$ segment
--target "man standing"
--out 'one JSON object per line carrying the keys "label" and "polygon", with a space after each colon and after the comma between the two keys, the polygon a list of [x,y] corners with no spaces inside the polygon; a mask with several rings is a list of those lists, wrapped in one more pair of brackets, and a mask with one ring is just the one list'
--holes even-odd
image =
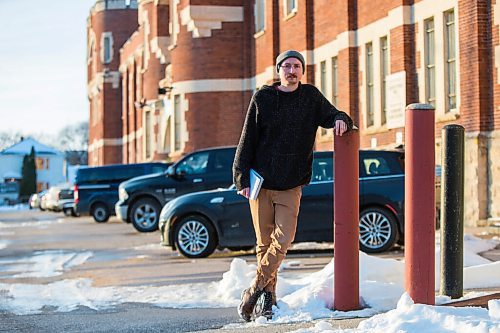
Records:
{"label": "man standing", "polygon": [[255,278],[251,286],[243,291],[238,311],[240,317],[246,321],[251,321],[258,298],[264,293],[262,309],[257,314],[272,319],[272,306],[276,304],[276,292],[277,271],[288,249],[295,237],[302,187],[310,182],[312,171],[313,149],[318,126],[325,128],[334,128],[335,135],[341,135],[352,128],[352,120],[348,115],[336,109],[314,85],[304,84],[300,82],[305,69],[304,57],[298,52],[291,49],[280,54],[276,60],[276,69],[281,80],[270,86],[265,85],[252,96],[233,165],[233,174],[238,193],[248,198],[250,189],[250,169],[253,169],[265,179],[256,200],[249,200],[252,217],[257,240],[256,253],[258,266]]}

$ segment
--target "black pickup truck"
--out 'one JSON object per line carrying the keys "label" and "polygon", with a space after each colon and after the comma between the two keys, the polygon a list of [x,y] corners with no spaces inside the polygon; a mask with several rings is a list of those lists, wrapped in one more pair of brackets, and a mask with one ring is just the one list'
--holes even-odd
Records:
{"label": "black pickup truck", "polygon": [[[237,194],[233,186],[229,189],[200,192],[182,196],[171,201],[163,208],[160,218],[160,228],[163,245],[178,249],[185,257],[205,257],[211,254],[217,247],[235,250],[250,248],[255,244],[255,236],[247,199]],[[359,161],[360,249],[366,252],[381,252],[389,249],[399,240],[404,239],[404,152],[397,151],[361,150]],[[334,152],[314,152],[313,173],[311,183],[303,188],[298,224],[295,242],[332,242],[333,238]]]}
{"label": "black pickup truck", "polygon": [[136,229],[141,232],[149,232],[158,230],[158,224],[160,211],[164,204],[178,196],[188,193],[207,190],[222,187],[226,188],[232,184],[232,168],[236,147],[221,147],[201,150],[187,155],[168,169],[166,173],[133,178],[119,185],[119,200],[114,207],[118,217],[125,222],[131,222]]}

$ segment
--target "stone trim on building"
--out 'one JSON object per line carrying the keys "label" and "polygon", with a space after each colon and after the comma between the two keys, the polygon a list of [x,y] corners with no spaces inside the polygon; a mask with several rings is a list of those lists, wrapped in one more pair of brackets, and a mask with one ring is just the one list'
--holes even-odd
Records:
{"label": "stone trim on building", "polygon": [[188,31],[192,32],[193,38],[208,37],[212,36],[212,30],[221,29],[223,22],[243,22],[243,7],[239,6],[212,6],[190,5],[180,11],[181,24],[187,26]]}

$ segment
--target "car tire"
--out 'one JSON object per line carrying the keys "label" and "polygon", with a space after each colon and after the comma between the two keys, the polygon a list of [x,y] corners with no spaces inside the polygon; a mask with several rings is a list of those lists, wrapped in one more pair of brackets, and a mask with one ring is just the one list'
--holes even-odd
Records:
{"label": "car tire", "polygon": [[64,211],[63,212],[66,217],[71,217],[72,215],[72,209],[70,208],[66,208],[62,210]]}
{"label": "car tire", "polygon": [[158,230],[159,217],[161,209],[160,204],[156,200],[149,198],[145,198],[137,201],[132,205],[130,213],[130,219],[135,229],[140,232],[152,232]]}
{"label": "car tire", "polygon": [[110,213],[108,208],[105,204],[101,203],[97,203],[93,205],[91,214],[95,221],[95,222],[99,223],[103,223],[107,222],[110,216]]}
{"label": "car tire", "polygon": [[378,253],[386,251],[393,247],[397,239],[398,232],[396,219],[392,213],[385,209],[377,207],[370,207],[363,210],[360,215],[359,228],[359,242],[360,250],[366,253]]}
{"label": "car tire", "polygon": [[204,217],[196,215],[192,215],[184,218],[178,222],[175,228],[175,241],[176,247],[183,256],[190,258],[205,258],[212,254],[216,248],[218,243],[215,230],[212,224]]}

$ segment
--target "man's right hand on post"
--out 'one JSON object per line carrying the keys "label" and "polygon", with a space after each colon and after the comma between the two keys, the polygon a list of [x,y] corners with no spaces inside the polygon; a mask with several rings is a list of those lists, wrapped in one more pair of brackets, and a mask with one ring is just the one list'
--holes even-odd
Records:
{"label": "man's right hand on post", "polygon": [[239,191],[237,191],[237,194],[241,195],[248,199],[249,197],[250,192],[250,188],[248,187],[246,188],[245,188]]}

